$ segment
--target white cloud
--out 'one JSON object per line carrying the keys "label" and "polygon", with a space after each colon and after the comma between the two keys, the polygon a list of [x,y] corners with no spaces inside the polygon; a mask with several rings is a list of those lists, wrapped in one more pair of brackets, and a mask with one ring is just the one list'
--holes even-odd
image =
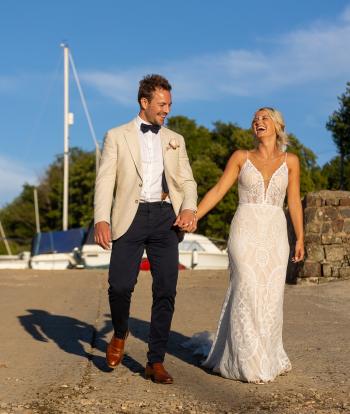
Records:
{"label": "white cloud", "polygon": [[350,5],[348,5],[343,12],[341,16],[342,20],[347,21],[345,22],[350,22]]}
{"label": "white cloud", "polygon": [[18,89],[19,84],[18,79],[18,78],[12,76],[0,75],[0,92],[2,93],[7,92],[11,92]]}
{"label": "white cloud", "polygon": [[332,23],[318,22],[304,29],[282,34],[280,38],[264,42],[264,50],[229,50],[220,54],[198,56],[180,62],[176,61],[155,67],[140,67],[122,71],[105,72],[97,71],[83,74],[84,80],[92,85],[102,94],[111,98],[124,105],[134,104],[136,97],[138,81],[145,73],[161,73],[169,78],[174,86],[174,93],[175,99],[184,101],[218,99],[225,95],[244,96],[256,96],[312,83],[320,82],[347,81],[349,76],[350,56],[347,49],[350,42],[350,6],[343,11],[337,21]]}
{"label": "white cloud", "polygon": [[13,198],[20,194],[22,187],[24,183],[29,183],[34,184],[37,180],[33,172],[28,168],[18,161],[10,159],[0,154],[1,175],[0,173],[0,207],[9,202],[13,200]]}

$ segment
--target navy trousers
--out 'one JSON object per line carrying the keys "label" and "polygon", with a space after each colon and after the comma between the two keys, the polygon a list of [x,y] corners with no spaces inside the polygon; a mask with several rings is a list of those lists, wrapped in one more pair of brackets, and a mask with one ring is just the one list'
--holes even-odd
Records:
{"label": "navy trousers", "polygon": [[125,234],[113,242],[109,272],[109,300],[115,337],[124,338],[128,328],[128,323],[132,293],[136,284],[143,253],[145,248],[150,264],[153,281],[152,286],[153,301],[152,308],[147,358],[149,363],[163,362],[166,350],[174,308],[178,275],[178,238],[173,224],[176,218],[171,204],[164,202],[156,202],[152,203],[140,203],[137,213],[131,225]]}

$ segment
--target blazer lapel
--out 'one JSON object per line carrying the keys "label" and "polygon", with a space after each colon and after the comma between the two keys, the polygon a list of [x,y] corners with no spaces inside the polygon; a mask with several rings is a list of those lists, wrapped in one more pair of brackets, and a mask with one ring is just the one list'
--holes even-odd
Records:
{"label": "blazer lapel", "polygon": [[164,164],[165,164],[168,147],[168,142],[169,138],[167,133],[165,129],[163,128],[161,128],[160,131],[160,135],[162,147],[163,159]]}
{"label": "blazer lapel", "polygon": [[140,145],[138,133],[136,125],[134,121],[132,121],[129,125],[124,134],[125,140],[130,152],[134,162],[137,171],[141,179],[143,178],[142,175],[142,166],[140,149]]}

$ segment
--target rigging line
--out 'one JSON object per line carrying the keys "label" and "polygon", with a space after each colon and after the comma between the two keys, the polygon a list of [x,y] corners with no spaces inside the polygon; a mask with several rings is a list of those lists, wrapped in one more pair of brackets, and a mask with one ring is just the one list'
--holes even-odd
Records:
{"label": "rigging line", "polygon": [[90,115],[88,109],[83,91],[81,87],[80,81],[78,75],[71,52],[69,50],[69,59],[71,63],[73,73],[78,89],[82,103],[89,127],[96,149],[99,155],[100,155],[100,149],[99,144],[97,140],[95,132]]}

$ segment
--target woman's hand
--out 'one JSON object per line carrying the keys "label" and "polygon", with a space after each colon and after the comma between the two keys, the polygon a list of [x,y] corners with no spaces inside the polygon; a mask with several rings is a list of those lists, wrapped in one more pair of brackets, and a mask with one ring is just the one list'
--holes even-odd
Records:
{"label": "woman's hand", "polygon": [[304,260],[304,253],[305,255],[304,248],[304,242],[300,240],[297,240],[296,242],[295,249],[295,253],[294,257],[291,258],[292,262],[296,263],[301,261]]}

